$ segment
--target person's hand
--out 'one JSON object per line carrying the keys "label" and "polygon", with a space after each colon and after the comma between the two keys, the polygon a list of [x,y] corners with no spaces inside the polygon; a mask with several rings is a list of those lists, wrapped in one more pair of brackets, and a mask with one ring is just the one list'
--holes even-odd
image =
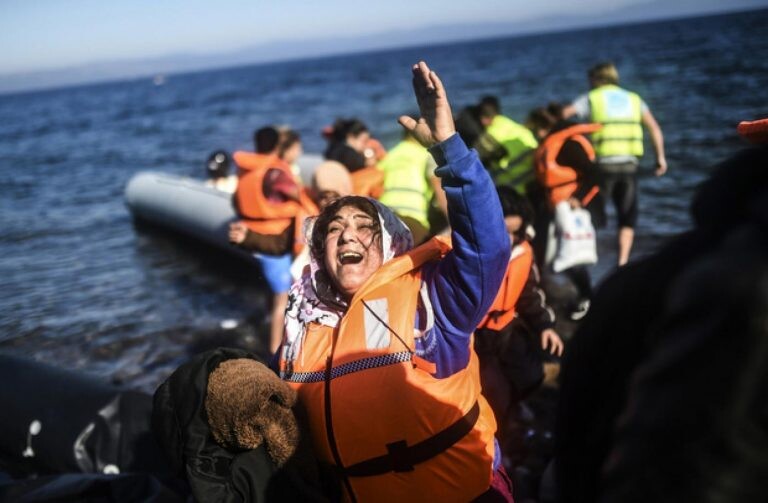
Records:
{"label": "person's hand", "polygon": [[568,199],[568,202],[571,208],[575,210],[581,208],[581,203],[578,198],[572,197]]}
{"label": "person's hand", "polygon": [[239,221],[230,224],[228,234],[230,243],[237,244],[241,244],[245,241],[248,230],[247,226],[243,222]]}
{"label": "person's hand", "polygon": [[659,177],[660,176],[664,175],[667,171],[667,164],[666,159],[662,158],[657,160],[655,172],[655,176]]}
{"label": "person's hand", "polygon": [[402,116],[397,120],[405,129],[409,131],[420,144],[428,148],[449,138],[456,132],[452,114],[445,89],[439,77],[435,72],[430,70],[425,62],[421,61],[413,67],[413,88],[419,108],[420,116],[417,120],[408,116]]}
{"label": "person's hand", "polygon": [[549,346],[549,352],[554,355],[561,356],[564,348],[564,345],[560,337],[554,329],[546,329],[541,332],[541,345],[543,350],[547,350]]}

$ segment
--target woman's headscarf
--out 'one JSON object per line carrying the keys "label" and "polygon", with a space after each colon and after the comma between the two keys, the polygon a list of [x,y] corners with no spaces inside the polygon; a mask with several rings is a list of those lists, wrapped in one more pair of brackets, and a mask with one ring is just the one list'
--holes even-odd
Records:
{"label": "woman's headscarf", "polygon": [[[285,318],[285,334],[282,353],[286,361],[291,361],[299,354],[308,323],[314,322],[331,327],[336,327],[347,306],[347,302],[334,286],[324,269],[321,257],[320,263],[310,254],[310,264],[304,270],[303,275],[291,286]],[[381,230],[382,264],[404,253],[413,247],[413,239],[410,231],[396,215],[387,207],[374,199],[368,198],[378,213]],[[313,231],[313,221],[309,221],[305,227],[307,242],[313,242],[310,238]]]}

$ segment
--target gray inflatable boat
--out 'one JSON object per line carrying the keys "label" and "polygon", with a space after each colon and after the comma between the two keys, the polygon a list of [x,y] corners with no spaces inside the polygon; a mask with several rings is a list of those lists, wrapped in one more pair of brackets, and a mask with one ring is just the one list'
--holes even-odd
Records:
{"label": "gray inflatable boat", "polygon": [[[216,189],[205,184],[203,180],[157,172],[139,172],[131,178],[125,189],[125,202],[133,217],[171,230],[201,241],[231,253],[248,256],[245,252],[228,243],[228,225],[238,219],[233,200],[233,195]],[[309,184],[314,170],[322,161],[322,157],[318,155],[305,155],[300,158],[299,162],[301,178],[305,184]]]}

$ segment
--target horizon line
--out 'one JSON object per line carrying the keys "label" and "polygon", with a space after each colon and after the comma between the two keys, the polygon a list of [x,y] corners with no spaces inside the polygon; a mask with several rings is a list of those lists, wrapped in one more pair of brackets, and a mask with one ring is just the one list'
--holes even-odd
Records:
{"label": "horizon line", "polygon": [[[321,60],[329,58],[367,54],[422,47],[437,47],[462,43],[478,42],[552,34],[571,33],[598,29],[648,24],[688,19],[695,19],[768,10],[768,6],[761,6],[711,12],[700,14],[687,14],[665,17],[652,17],[627,21],[609,21],[605,23],[593,24],[588,22],[550,29],[520,30],[504,33],[496,33],[485,36],[456,37],[425,42],[406,42],[402,44],[381,45],[359,50],[332,49],[318,54],[298,54],[238,63],[231,62],[219,65],[202,63],[196,68],[193,62],[192,67],[163,70],[142,71],[132,74],[96,77],[88,80],[43,84],[37,87],[26,87],[10,84],[8,88],[3,89],[3,79],[31,79],[48,75],[55,78],[56,74],[73,73],[101,66],[108,66],[124,64],[158,64],[165,59],[182,57],[199,58],[232,55],[245,50],[282,43],[296,44],[301,43],[311,44],[320,42],[347,39],[360,40],[370,37],[380,36],[399,31],[415,33],[422,29],[456,25],[447,24],[424,26],[418,28],[403,30],[390,30],[363,35],[344,37],[327,37],[308,39],[292,39],[272,40],[244,46],[236,49],[211,53],[195,52],[191,53],[179,52],[145,58],[126,58],[96,61],[64,67],[0,74],[0,96],[19,95],[95,85],[125,82],[150,78],[191,75],[214,70],[226,70],[292,62]],[[465,27],[475,26],[479,23],[464,23]],[[67,79],[61,74],[62,81]]]}

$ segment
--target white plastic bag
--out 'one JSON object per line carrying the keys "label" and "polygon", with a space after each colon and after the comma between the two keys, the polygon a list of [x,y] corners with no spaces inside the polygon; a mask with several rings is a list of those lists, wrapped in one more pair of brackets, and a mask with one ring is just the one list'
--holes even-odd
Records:
{"label": "white plastic bag", "polygon": [[555,209],[555,224],[558,243],[557,252],[552,265],[555,272],[560,272],[574,266],[592,264],[597,263],[597,257],[595,233],[589,212],[583,208],[573,209],[566,200],[558,204]]}

